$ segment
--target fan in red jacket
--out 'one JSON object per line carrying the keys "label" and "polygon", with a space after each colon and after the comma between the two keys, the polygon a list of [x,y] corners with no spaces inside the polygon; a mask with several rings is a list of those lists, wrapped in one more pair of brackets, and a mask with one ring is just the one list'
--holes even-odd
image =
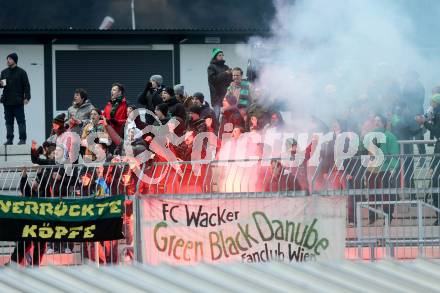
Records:
{"label": "fan in red jacket", "polygon": [[107,119],[109,125],[113,127],[115,131],[119,134],[119,136],[123,137],[124,128],[127,118],[127,106],[126,99],[124,96],[124,89],[123,85],[118,83],[113,83],[111,91],[111,98],[105,107],[103,112],[103,116]]}

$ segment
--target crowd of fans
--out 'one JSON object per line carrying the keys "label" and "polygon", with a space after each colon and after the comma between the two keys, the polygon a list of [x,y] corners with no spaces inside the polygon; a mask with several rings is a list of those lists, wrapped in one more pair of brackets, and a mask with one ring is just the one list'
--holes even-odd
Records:
{"label": "crowd of fans", "polygon": [[[323,121],[311,115],[308,122],[310,132],[333,133],[333,139],[322,145],[319,151],[319,166],[311,170],[307,163],[317,149],[317,137],[312,138],[305,148],[301,149],[296,139],[292,137],[280,142],[279,150],[268,151],[275,156],[301,162],[295,166],[285,167],[280,159],[271,159],[266,168],[246,168],[247,176],[232,169],[234,165],[216,169],[209,163],[204,164],[196,171],[194,165],[184,164],[176,168],[166,168],[160,164],[173,158],[177,161],[192,161],[194,148],[202,152],[198,159],[221,160],[259,158],[268,150],[264,140],[256,141],[250,140],[243,149],[236,143],[245,133],[256,134],[260,136],[272,131],[293,130],[284,122],[282,112],[286,107],[265,96],[266,90],[255,86],[252,81],[258,73],[254,71],[252,80],[245,80],[242,68],[226,66],[222,50],[214,49],[207,71],[209,83],[211,106],[204,93],[198,92],[188,95],[181,84],[170,86],[164,85],[162,76],[157,74],[150,77],[144,89],[138,96],[135,105],[129,102],[122,84],[114,83],[111,88],[111,97],[103,110],[95,108],[85,89],[75,89],[72,106],[63,114],[56,116],[52,122],[52,134],[39,148],[36,143],[32,142],[32,162],[39,165],[60,166],[51,169],[51,173],[38,171],[36,184],[29,185],[24,175],[21,186],[23,194],[31,194],[37,196],[77,196],[119,194],[134,194],[137,185],[140,193],[179,193],[253,191],[300,191],[309,194],[312,179],[318,188],[345,189],[349,183],[354,188],[377,188],[388,187],[396,181],[397,158],[387,157],[381,167],[364,169],[366,176],[357,180],[353,174],[363,168],[355,160],[342,162],[348,172],[337,171],[334,152],[337,136],[344,132],[353,132],[363,138],[374,132],[382,132],[386,140],[378,143],[373,139],[374,144],[386,155],[399,155],[399,146],[397,141],[423,137],[428,128],[437,139],[437,119],[440,100],[440,88],[434,88],[429,111],[424,111],[425,90],[415,71],[406,73],[402,83],[390,77],[372,81],[364,96],[343,109],[335,109],[333,121]],[[113,166],[103,165],[96,168],[85,167],[76,173],[67,174],[66,169],[58,164],[68,158],[74,163],[83,162],[127,162],[129,165]],[[146,151],[150,155],[144,162],[141,175],[133,172],[133,165],[140,166],[138,156]],[[143,174],[155,179],[164,174],[159,181],[152,184],[138,181]],[[362,144],[362,138],[356,155],[369,154],[370,146]],[[80,148],[76,150],[70,134],[75,133],[81,138]],[[355,219],[353,198],[347,215],[351,224]],[[166,126],[167,135],[160,137],[152,129]],[[208,134],[198,142],[203,146],[196,145],[197,134]],[[405,146],[404,154],[413,153],[413,146]],[[387,200],[396,198],[383,196],[379,199],[373,196],[370,200]],[[426,154],[425,145],[419,145],[419,154]],[[170,138],[169,134],[182,139],[177,143]],[[394,205],[388,205],[388,210],[392,217]],[[409,161],[406,168],[414,168],[414,162]],[[219,138],[215,140],[209,138],[209,132]],[[146,114],[139,115],[143,109],[148,110]],[[434,198],[434,205],[438,206],[438,198]],[[159,143],[162,138],[166,140],[164,144]],[[131,222],[129,212],[126,221]],[[132,207],[128,201],[128,211]],[[77,150],[81,156],[74,155]],[[410,178],[406,184],[412,184]],[[151,131],[143,131],[146,127]]]}

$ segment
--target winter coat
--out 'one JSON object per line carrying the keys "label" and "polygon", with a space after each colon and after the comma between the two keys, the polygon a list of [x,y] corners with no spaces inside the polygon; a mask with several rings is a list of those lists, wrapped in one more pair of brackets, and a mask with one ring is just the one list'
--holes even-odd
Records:
{"label": "winter coat", "polygon": [[113,117],[111,117],[112,104],[110,100],[104,108],[103,116],[108,120],[108,124],[113,127],[116,132],[123,138],[123,134],[125,125],[127,118],[127,107],[126,98],[124,97],[122,101],[119,105]]}
{"label": "winter coat", "polygon": [[0,88],[3,88],[3,93],[1,97],[0,102],[7,106],[18,106],[24,104],[24,99],[31,100],[30,87],[28,77],[26,71],[21,68],[17,66],[13,68],[7,68],[2,71],[0,75],[0,80],[6,79],[6,86],[0,86]]}
{"label": "winter coat", "polygon": [[219,61],[212,59],[207,69],[208,77],[208,81],[210,90],[211,100],[211,104],[214,106],[221,106],[224,97],[226,93],[228,87],[232,80],[232,74],[225,71],[229,70],[229,66],[225,65],[225,60]]}
{"label": "winter coat", "polygon": [[202,111],[201,109],[200,117],[201,119],[212,118],[213,122],[213,127],[216,133],[218,130],[218,121],[217,119],[214,111],[210,106],[208,102],[204,101],[205,102],[201,105]]}
{"label": "winter coat", "polygon": [[85,100],[83,104],[79,106],[75,104],[74,104],[68,108],[68,117],[70,118],[74,118],[81,121],[81,124],[75,126],[69,129],[73,132],[75,132],[80,135],[82,134],[82,130],[85,125],[90,122],[90,114],[94,107],[90,102],[89,100]]}
{"label": "winter coat", "polygon": [[176,97],[171,97],[168,101],[164,102],[167,104],[169,112],[172,115],[170,116],[178,117],[185,121],[187,116],[185,107],[178,101]]}
{"label": "winter coat", "polygon": [[[162,103],[163,103],[162,99],[160,95],[163,87],[162,86],[156,89],[155,89],[148,86],[144,89],[144,91],[138,95],[138,103],[143,106],[148,110],[154,113],[156,106]],[[146,119],[146,124],[149,125],[153,124],[155,120],[153,116],[152,116],[147,113],[145,117]]]}
{"label": "winter coat", "polygon": [[55,160],[51,159],[41,159],[39,155],[43,153],[43,149],[42,147],[38,147],[40,148],[33,150],[32,148],[31,151],[31,160],[33,164],[44,165],[54,165],[56,164]]}
{"label": "winter coat", "polygon": [[[219,131],[219,138],[222,139],[223,133],[227,132],[231,133],[233,128],[237,127],[241,127],[244,128],[245,126],[245,122],[236,106],[225,108],[222,114]],[[225,125],[227,125],[228,124],[232,124],[232,128],[231,130],[225,131]]]}
{"label": "winter coat", "polygon": [[195,121],[190,121],[188,129],[189,131],[193,131],[195,134],[196,135],[200,133],[204,133],[207,132],[207,126],[205,120],[200,118],[201,119],[199,119]]}

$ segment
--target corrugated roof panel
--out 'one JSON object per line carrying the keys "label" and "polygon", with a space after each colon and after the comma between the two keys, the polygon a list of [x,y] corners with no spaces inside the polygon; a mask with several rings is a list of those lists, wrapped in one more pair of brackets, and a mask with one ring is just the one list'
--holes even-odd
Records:
{"label": "corrugated roof panel", "polygon": [[71,292],[93,291],[124,292],[224,292],[300,292],[304,291],[319,292],[376,292],[380,291],[407,292],[440,292],[440,262],[420,259],[412,262],[395,262],[388,260],[374,263],[358,262],[341,262],[293,264],[274,263],[262,264],[236,264],[212,265],[202,264],[195,266],[172,266],[168,265],[152,266],[139,265],[98,267],[94,264],[63,268],[45,267],[30,269],[14,266],[5,267],[0,272],[0,290],[4,289],[10,292],[16,290],[20,291]]}

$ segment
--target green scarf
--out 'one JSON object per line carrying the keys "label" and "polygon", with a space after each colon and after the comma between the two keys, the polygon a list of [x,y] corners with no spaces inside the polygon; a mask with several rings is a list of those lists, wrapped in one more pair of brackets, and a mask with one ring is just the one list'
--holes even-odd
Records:
{"label": "green scarf", "polygon": [[118,97],[114,100],[110,100],[111,105],[112,103],[112,108],[110,114],[110,118],[114,118],[115,113],[116,111],[123,99],[123,96],[120,96]]}

